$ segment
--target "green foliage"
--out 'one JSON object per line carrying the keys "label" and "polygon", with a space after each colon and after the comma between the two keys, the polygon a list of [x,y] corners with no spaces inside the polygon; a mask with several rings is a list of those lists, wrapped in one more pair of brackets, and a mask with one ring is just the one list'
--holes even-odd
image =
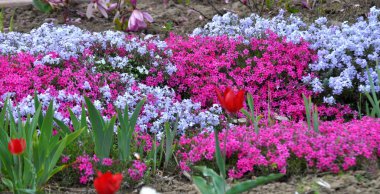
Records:
{"label": "green foliage", "polygon": [[152,168],[153,174],[155,174],[157,170],[157,167],[160,166],[161,160],[160,160],[157,158],[158,154],[162,149],[161,150],[161,146],[158,146],[157,148],[157,138],[158,137],[154,136],[154,139],[152,147],[151,154],[149,154],[148,159],[149,160],[151,160],[153,164],[152,163]]}
{"label": "green foliage", "polygon": [[9,32],[12,32],[14,28],[14,21],[15,9],[13,9],[12,11],[9,27]]}
{"label": "green foliage", "polygon": [[268,9],[272,9],[272,7],[273,7],[275,2],[273,1],[275,0],[265,0],[265,4]]}
{"label": "green foliage", "polygon": [[93,138],[95,146],[94,150],[96,155],[100,158],[108,158],[113,144],[114,132],[114,127],[116,119],[115,115],[108,121],[102,117],[100,112],[96,109],[94,105],[89,98],[85,97],[85,101],[87,106],[88,112],[93,134]]}
{"label": "green foliage", "polygon": [[226,171],[224,158],[222,156],[220,146],[219,135],[219,131],[217,130],[214,131],[215,141],[215,153],[217,165],[219,169],[220,174],[224,179],[226,176]]}
{"label": "green foliage", "polygon": [[189,5],[191,2],[191,0],[177,0],[178,3],[181,4]]}
{"label": "green foliage", "polygon": [[43,0],[33,0],[33,3],[34,7],[40,11],[45,12],[43,13],[47,13],[51,11],[52,11],[53,8],[52,8],[50,4]]}
{"label": "green foliage", "polygon": [[118,119],[120,123],[120,125],[118,129],[118,142],[119,156],[121,160],[125,162],[129,160],[130,158],[131,141],[135,130],[135,126],[137,121],[137,119],[146,100],[145,98],[139,102],[136,107],[130,118],[128,112],[129,108],[127,104],[125,108],[124,109],[124,113],[117,109],[118,117]]}
{"label": "green foliage", "polygon": [[[5,21],[4,23],[5,17],[5,10],[6,9],[2,8],[0,14],[0,32],[4,32],[4,25]],[[14,21],[15,9],[12,9],[12,11],[10,21],[9,28],[9,32],[12,32],[14,28]]]}
{"label": "green foliage", "polygon": [[0,14],[0,32],[4,32],[4,8],[2,8]]}
{"label": "green foliage", "polygon": [[193,176],[193,181],[202,194],[236,194],[244,192],[256,187],[260,185],[263,185],[280,178],[284,175],[281,174],[271,174],[268,176],[259,177],[254,180],[249,180],[233,185],[232,187],[228,185],[224,178],[219,175],[213,170],[204,166],[197,166],[194,168],[202,173],[203,177],[197,176]]}
{"label": "green foliage", "polygon": [[359,97],[359,101],[357,102],[357,106],[359,119],[362,119],[362,111],[361,113],[362,109],[362,95],[360,92]]}
{"label": "green foliage", "polygon": [[[380,118],[380,99],[378,99],[377,95],[375,90],[374,83],[373,79],[367,67],[367,74],[369,79],[370,85],[370,92],[372,93],[366,92],[365,94],[367,98],[371,105],[371,107],[368,106],[368,103],[366,103],[366,111],[368,116]],[[376,67],[376,70],[378,78],[378,84],[380,87],[380,70],[378,67],[378,61]]]}
{"label": "green foliage", "polygon": [[247,96],[247,97],[249,109],[250,109],[250,112],[246,111],[245,109],[241,109],[242,113],[247,117],[247,119],[251,120],[251,122],[254,126],[254,127],[256,134],[259,134],[259,129],[258,122],[260,121],[261,117],[259,116],[255,116],[255,112],[254,107],[252,95],[249,92]]}
{"label": "green foliage", "polygon": [[[0,114],[0,154],[1,152],[0,170],[2,175],[1,179],[5,186],[13,193],[34,193],[42,189],[51,177],[66,167],[65,165],[57,166],[56,165],[65,147],[71,143],[80,136],[84,129],[83,128],[72,133],[64,135],[60,134],[53,136],[53,116],[54,114],[53,103],[51,102],[46,112],[45,116],[42,115],[41,106],[35,95],[36,112],[32,118],[28,115],[25,121],[17,120],[15,118],[7,100]],[[7,143],[13,138],[23,138],[26,142],[26,148],[23,154],[16,156],[12,155],[7,149]],[[18,118],[22,118],[19,114]]]}
{"label": "green foliage", "polygon": [[179,118],[177,114],[177,116],[176,121],[172,130],[170,127],[170,123],[168,122],[166,122],[164,127],[165,131],[165,155],[164,168],[166,169],[173,154],[174,147],[173,142],[174,144],[174,139],[178,126],[178,122]]}
{"label": "green foliage", "polygon": [[120,20],[119,18],[115,18],[114,21],[115,26],[114,29],[120,31],[126,31],[128,27],[128,20],[124,20],[122,19]]}
{"label": "green foliage", "polygon": [[[313,122],[313,128],[316,133],[319,133],[319,117],[317,107],[312,105],[313,104],[310,97],[308,98],[303,94],[302,94],[304,102],[305,109],[307,122],[308,126],[308,130],[311,130],[311,119]],[[313,106],[315,108],[313,110]]]}
{"label": "green foliage", "polygon": [[172,31],[174,27],[173,26],[173,22],[171,21],[167,22],[166,22],[163,27],[163,31],[167,33]]}

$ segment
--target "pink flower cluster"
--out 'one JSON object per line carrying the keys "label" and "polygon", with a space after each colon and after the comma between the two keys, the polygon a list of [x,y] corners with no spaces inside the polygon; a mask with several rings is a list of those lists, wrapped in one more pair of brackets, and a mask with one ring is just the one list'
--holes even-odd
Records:
{"label": "pink flower cluster", "polygon": [[84,156],[79,156],[77,157],[73,167],[79,171],[80,177],[80,181],[78,181],[82,184],[86,184],[93,179],[94,171],[93,167],[93,163],[94,159],[97,160],[97,158],[91,158],[91,157],[87,155],[82,155]]}
{"label": "pink flower cluster", "polygon": [[[61,112],[64,117],[68,117],[67,107],[73,107],[77,105],[81,106],[81,103],[77,101],[83,94],[93,99],[101,99],[102,95],[99,89],[107,84],[110,89],[111,100],[115,100],[119,91],[121,92],[125,90],[120,81],[120,77],[119,73],[97,73],[91,72],[90,68],[85,66],[78,60],[74,58],[63,63],[60,67],[55,67],[44,65],[32,65],[36,58],[26,53],[19,53],[18,55],[10,57],[10,58],[2,56],[0,58],[0,77],[2,77],[2,81],[0,83],[0,96],[1,96],[7,93],[12,93],[12,99],[17,102],[29,95],[33,96],[34,92],[42,93],[47,92],[58,100],[60,106],[58,111]],[[113,112],[113,108],[112,106],[103,112],[108,113]],[[76,97],[77,99],[65,99],[59,100],[62,98],[68,98],[69,95]],[[58,97],[63,90],[64,92],[64,96]],[[88,84],[89,89],[84,86]]]}
{"label": "pink flower cluster", "polygon": [[[94,167],[96,164],[100,164],[103,166],[112,166],[113,162],[114,161],[110,158],[104,158],[101,160],[94,154],[93,157],[91,157],[85,153],[84,155],[80,156],[77,157],[76,160],[73,165],[73,168],[78,170],[78,174],[80,175],[79,182],[82,184],[86,184],[91,181],[93,180],[94,171],[95,171]],[[64,159],[65,158],[61,159],[64,160]]]}
{"label": "pink flower cluster", "polygon": [[140,161],[141,160],[134,160],[132,166],[127,170],[128,172],[128,174],[132,180],[137,181],[141,180],[144,176],[145,172],[147,169],[147,167],[145,163]]}
{"label": "pink flower cluster", "polygon": [[[354,120],[350,122],[344,123],[332,121],[328,122],[322,122],[320,126],[320,134],[316,134],[313,130],[309,131],[306,124],[301,122],[285,122],[269,127],[261,129],[259,136],[254,131],[254,129],[241,126],[234,127],[229,132],[227,139],[227,162],[231,167],[228,171],[229,176],[235,178],[240,178],[246,173],[253,172],[256,167],[264,167],[274,171],[286,172],[288,165],[288,161],[295,160],[306,161],[307,165],[322,171],[330,171],[336,173],[343,169],[346,170],[357,165],[358,158],[363,158],[372,159],[373,157],[380,156],[380,119],[364,118],[361,120]],[[183,170],[190,171],[190,166],[205,161],[214,161],[215,148],[214,143],[214,135],[205,133],[188,138],[183,136],[180,141],[181,149],[177,152],[181,161],[180,166]],[[223,141],[225,133],[221,132],[219,138]],[[221,142],[222,150],[224,145]]]}
{"label": "pink flower cluster", "polygon": [[246,46],[241,39],[231,39],[225,36],[217,37],[203,37],[199,36],[186,38],[179,36],[172,35],[166,40],[170,49],[174,51],[171,59],[178,69],[167,81],[168,86],[176,88],[178,93],[184,97],[190,96],[193,101],[201,102],[202,106],[208,106],[217,100],[214,91],[215,86],[222,89],[229,86],[234,86],[240,89],[244,89],[253,95],[256,108],[263,112],[268,111],[268,101],[270,101],[270,107],[279,114],[290,116],[296,119],[302,117],[302,111],[304,108],[301,94],[310,95],[312,94],[302,82],[302,78],[307,72],[308,64],[316,60],[317,56],[314,51],[310,50],[307,43],[302,41],[298,44],[291,43],[271,32],[267,32],[266,38],[259,39],[253,38]]}

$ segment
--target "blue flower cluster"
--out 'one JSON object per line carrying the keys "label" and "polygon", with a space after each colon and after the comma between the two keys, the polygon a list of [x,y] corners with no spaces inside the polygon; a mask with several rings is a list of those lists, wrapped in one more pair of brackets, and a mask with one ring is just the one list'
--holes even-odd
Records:
{"label": "blue flower cluster", "polygon": [[368,19],[358,18],[357,22],[353,24],[349,24],[345,22],[338,26],[328,25],[327,19],[323,17],[318,19],[313,23],[307,24],[298,17],[292,15],[289,17],[284,17],[284,11],[280,11],[279,15],[270,19],[263,18],[254,13],[249,17],[240,19],[236,14],[228,13],[222,16],[214,16],[213,20],[202,28],[195,29],[192,34],[194,36],[198,35],[211,36],[227,35],[233,37],[243,36],[247,42],[250,38],[263,36],[266,30],[270,30],[292,42],[297,43],[302,39],[308,41],[311,48],[317,51],[318,55],[318,60],[308,66],[311,74],[305,77],[303,81],[311,85],[315,93],[323,93],[325,96],[325,102],[330,104],[335,103],[334,96],[341,95],[345,91],[357,91],[364,92],[368,91],[370,86],[368,76],[368,71],[375,83],[375,90],[379,92],[380,88],[377,84],[378,80],[375,69],[380,67],[377,63],[380,59],[380,9],[372,7],[368,15]]}
{"label": "blue flower cluster", "polygon": [[[56,65],[64,60],[68,60],[73,57],[76,58],[85,59],[84,64],[87,64],[105,67],[118,71],[131,72],[138,72],[146,75],[151,66],[161,66],[162,70],[170,75],[177,70],[167,57],[172,55],[172,51],[168,49],[165,41],[160,40],[158,36],[148,35],[143,38],[129,37],[124,33],[115,31],[93,32],[86,31],[74,26],[68,25],[56,26],[53,24],[45,23],[37,29],[33,29],[30,33],[8,32],[10,33],[0,33],[0,54],[5,55],[13,55],[20,52],[26,52],[36,56],[42,56],[34,62],[35,64]],[[144,58],[147,63],[145,64],[140,63],[136,64],[135,58]],[[118,55],[118,49],[125,49],[127,55],[123,56]],[[155,52],[147,48],[149,44],[157,46]],[[59,55],[52,58],[52,53]],[[93,53],[92,50],[96,50],[100,53]],[[93,68],[96,72],[99,69]]]}

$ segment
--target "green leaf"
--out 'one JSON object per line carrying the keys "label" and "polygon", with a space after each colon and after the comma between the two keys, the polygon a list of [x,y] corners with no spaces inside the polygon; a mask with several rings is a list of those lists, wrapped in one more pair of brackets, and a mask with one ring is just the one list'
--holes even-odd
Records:
{"label": "green leaf", "polygon": [[12,32],[14,28],[14,21],[15,9],[12,9],[11,20],[10,18],[9,28],[9,32]]}
{"label": "green leaf", "polygon": [[130,120],[130,127],[133,127],[134,128],[136,124],[137,120],[138,117],[141,111],[142,107],[144,104],[146,100],[146,98],[144,98],[137,104],[136,108],[133,113]]}
{"label": "green leaf", "polygon": [[302,94],[304,102],[305,109],[307,122],[308,126],[308,130],[312,129],[311,128],[311,119],[310,104],[310,99],[308,98],[303,94]]}
{"label": "green leaf", "polygon": [[62,121],[55,118],[54,119],[55,123],[58,125],[61,130],[60,131],[60,132],[63,137],[66,133],[67,134],[71,133],[70,128],[63,122]]}
{"label": "green leaf", "polygon": [[105,134],[104,131],[107,127],[104,120],[100,113],[95,107],[91,101],[88,97],[85,97],[85,100],[87,107],[89,115],[89,118],[94,136],[95,149],[95,153],[98,157],[102,158],[107,157],[103,152],[104,148],[103,141],[102,143]]}
{"label": "green leaf", "polygon": [[49,174],[48,180],[57,173],[61,171],[68,166],[64,165],[60,165],[62,166],[59,166],[53,169]]}
{"label": "green leaf", "polygon": [[53,118],[54,112],[53,105],[53,101],[50,102],[50,103],[44,119],[41,127],[41,140],[44,147],[44,148],[48,149],[51,136],[52,136],[53,130]]}
{"label": "green leaf", "polygon": [[14,191],[14,186],[11,180],[10,180],[6,178],[2,177],[1,179],[3,183],[10,191]]}
{"label": "green leaf", "polygon": [[247,118],[247,120],[251,120],[251,116],[250,113],[246,110],[245,109],[241,109],[241,111]]}
{"label": "green leaf", "polygon": [[166,145],[165,154],[164,168],[167,168],[172,155],[173,149],[173,143],[175,134],[174,134],[176,129],[171,130],[170,128],[170,124],[169,122],[165,122],[165,127],[164,125],[165,130],[166,142],[165,147]]}
{"label": "green leaf", "polygon": [[319,133],[319,119],[317,107],[315,107],[315,110],[313,114],[313,121],[314,131],[317,133]]}
{"label": "green leaf", "polygon": [[206,180],[204,178],[197,176],[193,176],[192,178],[194,183],[200,191],[203,194],[216,194],[214,189],[209,185],[208,185]]}
{"label": "green leaf", "polygon": [[[367,92],[365,93],[368,99],[369,100],[372,107],[372,110],[369,115],[372,117],[376,117],[376,114],[379,119],[380,117],[380,102],[377,97],[374,85],[374,82],[372,77],[370,74],[368,67],[367,68],[367,74],[370,84],[371,95]],[[378,76],[380,75],[380,70],[376,68]],[[369,112],[370,111],[367,111],[367,115]],[[378,62],[377,63],[378,65]]]}
{"label": "green leaf", "polygon": [[70,119],[72,121],[74,129],[78,129],[80,128],[80,124],[79,121],[76,116],[72,111],[73,110],[69,109]]}
{"label": "green leaf", "polygon": [[274,0],[265,0],[266,7],[269,9],[272,9],[274,2]]}
{"label": "green leaf", "polygon": [[215,192],[219,194],[220,193],[225,193],[227,186],[225,180],[213,170],[204,166],[196,166],[194,168],[202,172],[203,176],[211,178],[212,182],[213,189],[215,189]]}
{"label": "green leaf", "polygon": [[4,8],[2,8],[0,14],[0,32],[4,32]]}
{"label": "green leaf", "polygon": [[55,150],[53,151],[55,151],[53,156],[50,162],[49,169],[48,169],[51,173],[51,171],[55,166],[59,159],[63,151],[66,146],[67,140],[67,136],[61,140],[59,145],[57,149]]}
{"label": "green leaf", "polygon": [[263,185],[275,180],[279,179],[279,178],[283,177],[283,174],[270,174],[269,176],[261,177],[259,177],[254,180],[249,180],[238,184],[234,186],[225,193],[228,194],[236,194],[244,192],[256,187],[260,185]]}
{"label": "green leaf", "polygon": [[45,13],[52,11],[52,8],[49,3],[48,3],[43,0],[33,0],[33,3],[34,7],[40,11],[44,12]]}
{"label": "green leaf", "polygon": [[5,128],[4,123],[6,119],[7,106],[6,106],[8,103],[8,99],[6,99],[4,103],[4,105],[0,113],[0,130],[3,130]]}
{"label": "green leaf", "polygon": [[36,181],[37,177],[36,172],[36,170],[33,164],[30,160],[29,158],[24,157],[24,173],[23,175],[24,183],[31,186],[31,188],[29,188],[29,190],[34,191],[36,191],[36,186],[37,188]]}
{"label": "green leaf", "polygon": [[144,98],[137,104],[135,109],[130,118],[128,112],[129,108],[127,104],[126,105],[124,109],[124,116],[120,110],[117,110],[118,118],[120,124],[118,138],[119,146],[118,144],[120,158],[124,161],[126,161],[129,159],[130,151],[130,147],[132,136],[134,132],[138,117],[144,104],[146,100],[146,98]]}
{"label": "green leaf", "polygon": [[123,26],[119,18],[116,18],[114,21],[115,26],[115,30],[121,31],[122,29],[123,31]]}
{"label": "green leaf", "polygon": [[[42,108],[42,106],[38,99],[38,96],[36,91],[35,90],[34,97],[34,102],[35,108],[36,108],[41,106]],[[40,114],[38,118],[38,126],[40,126],[41,128],[42,124],[44,117],[41,111]]]}
{"label": "green leaf", "polygon": [[67,143],[66,143],[67,145],[71,144],[74,140],[78,138],[86,128],[84,127],[80,129],[73,132],[72,132],[66,136],[67,138]]}
{"label": "green leaf", "polygon": [[214,133],[215,137],[215,152],[217,165],[219,169],[220,173],[223,178],[227,178],[226,177],[225,162],[222,156],[220,147],[220,143],[218,135],[218,131],[216,129]]}

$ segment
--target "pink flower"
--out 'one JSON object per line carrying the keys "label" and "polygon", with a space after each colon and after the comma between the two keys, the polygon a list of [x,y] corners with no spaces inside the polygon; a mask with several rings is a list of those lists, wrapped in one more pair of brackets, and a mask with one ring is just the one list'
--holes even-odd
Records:
{"label": "pink flower", "polygon": [[104,158],[102,161],[102,165],[107,166],[112,166],[113,162],[114,161],[110,158]]}
{"label": "pink flower", "polygon": [[134,160],[133,163],[132,167],[128,169],[128,173],[132,180],[137,181],[143,178],[145,172],[147,168],[147,166],[142,162],[138,160]]}
{"label": "pink flower", "polygon": [[129,19],[128,24],[128,30],[131,31],[138,31],[146,28],[147,26],[147,25],[144,20],[146,20],[151,23],[152,21],[153,23],[153,19],[149,13],[136,9],[134,9]]}
{"label": "pink flower", "polygon": [[135,8],[137,4],[137,0],[130,0],[131,5]]}
{"label": "pink flower", "polygon": [[102,15],[107,18],[108,18],[108,16],[107,12],[112,10],[116,8],[117,4],[115,3],[111,4],[109,0],[91,0],[91,3],[89,3],[87,8],[86,13],[87,18],[89,18],[93,17],[93,13],[95,10],[99,10]]}
{"label": "pink flower", "polygon": [[63,156],[61,160],[62,163],[66,163],[70,160],[70,156]]}

